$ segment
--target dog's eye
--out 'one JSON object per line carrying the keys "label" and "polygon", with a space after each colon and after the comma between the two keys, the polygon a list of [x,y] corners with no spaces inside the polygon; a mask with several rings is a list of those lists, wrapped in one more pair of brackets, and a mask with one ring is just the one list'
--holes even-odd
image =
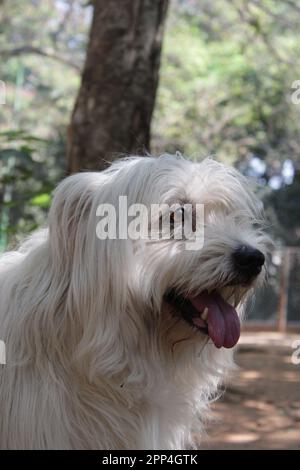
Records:
{"label": "dog's eye", "polygon": [[184,209],[185,208],[181,207],[177,209],[176,210],[171,212],[170,215],[170,223],[172,227],[174,227],[175,221],[180,222],[183,224],[184,224]]}

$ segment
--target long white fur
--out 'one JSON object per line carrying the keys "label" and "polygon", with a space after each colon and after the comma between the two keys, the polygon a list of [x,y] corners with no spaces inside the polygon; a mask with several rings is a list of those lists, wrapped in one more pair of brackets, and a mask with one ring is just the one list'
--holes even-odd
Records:
{"label": "long white fur", "polygon": [[[0,366],[0,448],[9,449],[179,449],[193,446],[195,434],[203,429],[209,404],[217,395],[219,386],[233,367],[233,350],[218,349],[206,337],[193,329],[173,313],[163,297],[168,288],[175,287],[184,293],[216,288],[242,306],[250,290],[238,286],[229,290],[221,286],[233,275],[230,257],[233,249],[245,242],[266,252],[266,238],[259,224],[261,220],[261,206],[245,179],[235,170],[208,159],[200,163],[194,163],[178,156],[164,155],[160,157],[135,157],[119,160],[103,173],[80,173],[65,179],[56,189],[49,217],[49,228],[36,233],[16,251],[3,254],[0,263],[0,338],[6,342],[7,364]],[[144,204],[185,201],[204,203],[207,209],[204,249],[197,251],[187,251],[180,240],[162,240],[150,243],[141,243],[130,240],[99,240],[96,236],[96,208],[101,203],[118,204],[118,195],[128,195],[128,204],[139,202]]]}

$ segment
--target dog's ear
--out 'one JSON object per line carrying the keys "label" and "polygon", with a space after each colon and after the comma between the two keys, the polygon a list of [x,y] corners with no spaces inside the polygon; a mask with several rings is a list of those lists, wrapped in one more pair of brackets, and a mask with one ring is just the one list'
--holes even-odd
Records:
{"label": "dog's ear", "polygon": [[49,238],[52,255],[57,258],[58,265],[62,262],[69,264],[72,260],[77,243],[79,243],[79,249],[81,252],[86,242],[87,220],[90,214],[94,195],[96,190],[99,185],[99,178],[97,173],[81,173],[69,177],[62,181],[55,191],[51,208],[49,214]]}
{"label": "dog's ear", "polygon": [[[128,266],[128,258],[132,252],[131,242],[127,240],[111,239],[100,240],[97,236],[97,223],[99,219],[97,212],[99,205],[107,203],[118,209],[118,192],[115,187],[117,183],[104,173],[88,172],[71,176],[62,181],[55,191],[48,219],[49,225],[49,241],[51,254],[55,261],[57,266],[71,270],[76,268],[84,270],[87,265],[98,264],[97,269],[103,270],[113,278],[118,277],[118,272],[122,271],[122,266]],[[97,268],[93,266],[93,271]],[[101,281],[103,284],[103,275]]]}

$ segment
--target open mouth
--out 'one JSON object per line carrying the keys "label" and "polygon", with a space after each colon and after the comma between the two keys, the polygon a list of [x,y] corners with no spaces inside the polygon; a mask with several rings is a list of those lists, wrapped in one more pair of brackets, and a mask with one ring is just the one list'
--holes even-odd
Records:
{"label": "open mouth", "polygon": [[240,321],[235,308],[231,305],[216,291],[209,293],[205,291],[194,297],[190,296],[186,297],[179,295],[174,290],[170,290],[165,299],[180,311],[183,318],[187,323],[210,337],[217,348],[225,347],[226,348],[232,348],[238,342],[240,335]]}

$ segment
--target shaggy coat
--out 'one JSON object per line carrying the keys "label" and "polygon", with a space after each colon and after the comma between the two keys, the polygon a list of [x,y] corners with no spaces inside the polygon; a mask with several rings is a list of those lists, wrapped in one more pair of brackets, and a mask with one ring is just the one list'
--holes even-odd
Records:
{"label": "shaggy coat", "polygon": [[[0,447],[4,449],[184,449],[195,445],[195,433],[202,432],[210,401],[216,399],[220,385],[233,367],[233,348],[217,348],[206,334],[186,322],[176,307],[166,300],[166,293],[173,289],[184,296],[215,290],[237,307],[240,316],[248,296],[264,277],[264,272],[248,283],[237,283],[232,263],[232,253],[239,245],[250,245],[265,253],[267,240],[262,227],[261,205],[246,180],[235,170],[209,159],[197,164],[178,156],[164,155],[158,158],[135,157],[119,160],[103,173],[81,173],[68,177],[57,187],[49,214],[48,228],[36,233],[17,250],[3,254],[0,263],[0,338],[6,345],[7,364],[0,366]],[[172,239],[151,241],[116,239],[99,240],[96,234],[98,204],[108,203],[117,208],[119,195],[127,195],[128,204],[143,203],[148,207],[153,203],[202,203],[205,208],[205,238],[203,248],[195,251],[185,249],[184,240]]]}

